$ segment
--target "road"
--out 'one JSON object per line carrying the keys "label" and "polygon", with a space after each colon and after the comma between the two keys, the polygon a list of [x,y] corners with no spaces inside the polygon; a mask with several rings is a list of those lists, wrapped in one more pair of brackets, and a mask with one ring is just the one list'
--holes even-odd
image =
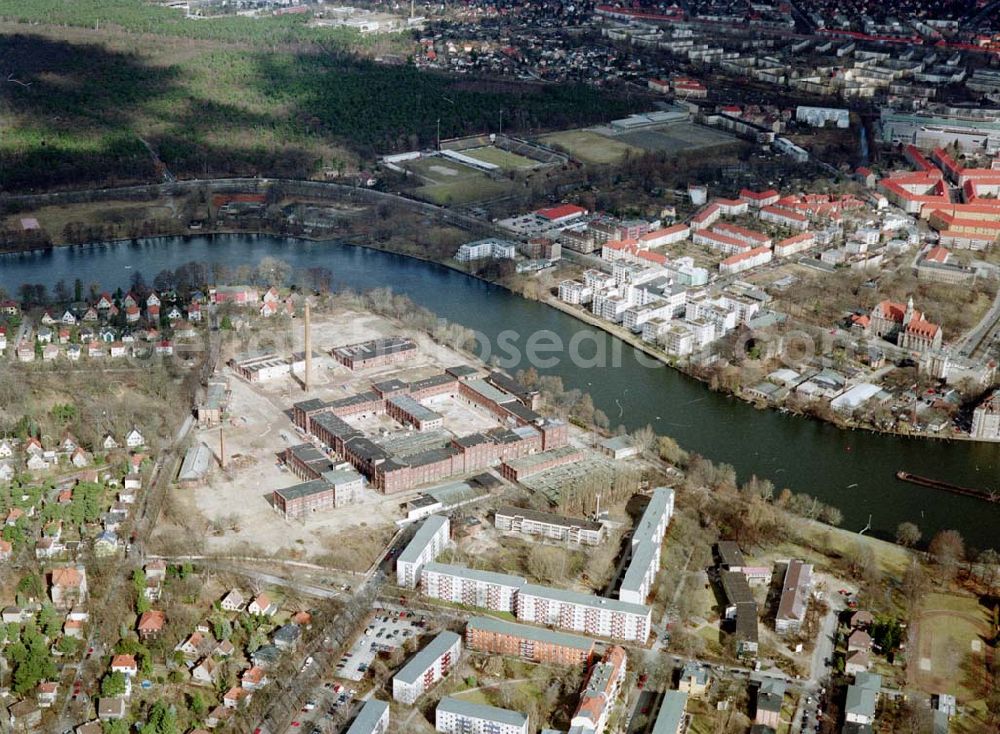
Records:
{"label": "road", "polygon": [[988,348],[995,335],[1000,332],[1000,288],[990,308],[976,326],[972,328],[962,340],[958,349],[960,354],[971,357],[975,356],[983,350]]}

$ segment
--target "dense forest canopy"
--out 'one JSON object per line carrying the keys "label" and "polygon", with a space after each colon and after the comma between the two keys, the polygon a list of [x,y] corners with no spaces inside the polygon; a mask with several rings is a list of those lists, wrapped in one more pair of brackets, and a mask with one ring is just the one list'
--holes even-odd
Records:
{"label": "dense forest canopy", "polygon": [[[0,190],[8,191],[154,180],[160,176],[150,148],[174,175],[186,178],[254,174],[307,177],[323,169],[342,169],[371,163],[377,154],[428,146],[436,139],[438,120],[443,138],[494,131],[502,112],[505,130],[522,132],[606,121],[643,104],[584,85],[550,85],[507,81],[478,81],[416,70],[411,64],[380,64],[353,54],[345,33],[307,27],[297,18],[184,19],[182,13],[136,0],[34,0],[30,3],[0,0],[0,17],[50,24],[37,35],[23,25],[24,32],[0,36],[0,69],[13,80],[0,86],[0,120],[6,131],[0,142]],[[54,23],[95,27],[103,21],[102,32],[85,34],[96,42],[62,39]],[[161,34],[160,43],[132,33]]]}

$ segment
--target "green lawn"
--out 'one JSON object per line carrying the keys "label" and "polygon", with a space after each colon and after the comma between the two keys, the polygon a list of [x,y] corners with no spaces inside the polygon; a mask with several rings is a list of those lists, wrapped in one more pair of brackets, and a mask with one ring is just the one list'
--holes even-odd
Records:
{"label": "green lawn", "polygon": [[499,166],[505,170],[513,170],[531,168],[539,164],[538,162],[526,157],[495,147],[490,146],[461,151],[462,154],[481,161]]}
{"label": "green lawn", "polygon": [[545,144],[564,149],[572,156],[586,163],[603,164],[611,164],[620,162],[627,153],[640,154],[644,151],[627,144],[586,130],[570,130],[541,136],[539,140]]}

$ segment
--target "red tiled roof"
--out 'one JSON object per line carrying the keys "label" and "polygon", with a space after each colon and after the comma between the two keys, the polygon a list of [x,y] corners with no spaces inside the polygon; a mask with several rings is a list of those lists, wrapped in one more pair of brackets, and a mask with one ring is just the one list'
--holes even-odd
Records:
{"label": "red tiled roof", "polygon": [[538,210],[536,214],[541,217],[553,221],[575,215],[581,215],[587,212],[585,208],[575,205],[567,204],[557,206]]}

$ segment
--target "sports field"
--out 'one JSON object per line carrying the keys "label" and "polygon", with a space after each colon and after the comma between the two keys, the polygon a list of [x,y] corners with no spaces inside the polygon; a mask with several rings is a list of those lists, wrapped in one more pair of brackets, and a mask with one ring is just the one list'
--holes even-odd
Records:
{"label": "sports field", "polygon": [[482,172],[458,162],[438,156],[433,156],[407,161],[401,165],[431,183],[452,183],[462,180],[471,179],[483,176]]}
{"label": "sports field", "polygon": [[723,131],[689,123],[678,123],[665,126],[636,131],[622,135],[620,139],[629,144],[650,152],[664,152],[672,154],[735,143],[739,142],[737,138]]}
{"label": "sports field", "polygon": [[975,670],[967,665],[970,652],[980,657],[987,652],[985,640],[990,636],[990,619],[986,609],[973,597],[933,593],[925,598],[910,631],[911,648],[908,652],[907,667],[911,685],[929,693],[946,692],[956,696],[962,701],[969,701],[974,695],[968,688],[970,675],[985,674],[981,661]]}
{"label": "sports field", "polygon": [[586,163],[599,164],[611,164],[620,162],[628,152],[641,153],[642,149],[629,145],[621,140],[604,136],[592,131],[579,129],[564,131],[541,136],[539,140],[544,143],[565,150],[573,157]]}
{"label": "sports field", "polygon": [[498,166],[506,171],[534,168],[540,163],[527,157],[493,146],[482,147],[463,150],[462,154],[478,160]]}
{"label": "sports field", "polygon": [[593,129],[580,129],[548,134],[538,138],[541,142],[566,150],[575,158],[585,163],[600,164],[612,164],[620,162],[627,153],[640,154],[651,152],[665,152],[671,154],[689,153],[703,149],[741,142],[737,138],[725,132],[687,122],[673,124],[650,127],[619,135],[613,135],[610,128],[597,130]]}

